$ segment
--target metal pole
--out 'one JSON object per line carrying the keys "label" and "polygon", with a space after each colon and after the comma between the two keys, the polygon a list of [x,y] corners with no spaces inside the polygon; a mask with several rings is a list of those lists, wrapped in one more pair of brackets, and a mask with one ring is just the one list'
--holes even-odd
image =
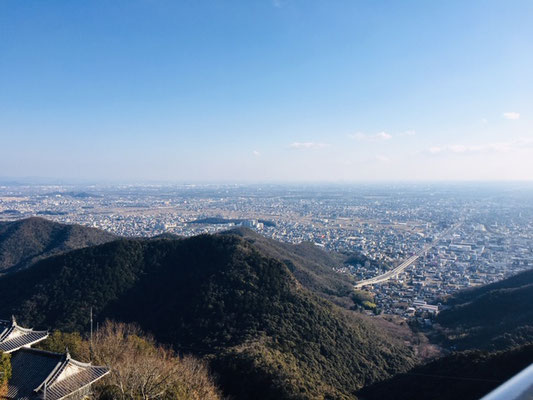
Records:
{"label": "metal pole", "polygon": [[90,361],[92,361],[93,349],[93,342],[92,344],[93,336],[93,309],[91,306],[90,311],[90,339],[89,348],[90,352],[89,357],[90,357]]}

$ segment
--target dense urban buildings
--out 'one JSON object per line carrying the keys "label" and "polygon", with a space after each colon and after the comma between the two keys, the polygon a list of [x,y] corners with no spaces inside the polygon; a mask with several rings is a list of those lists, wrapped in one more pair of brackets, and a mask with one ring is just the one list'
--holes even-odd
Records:
{"label": "dense urban buildings", "polygon": [[483,185],[453,184],[441,185],[418,184],[406,185],[306,185],[297,186],[259,185],[123,185],[112,186],[30,185],[7,183],[0,186],[0,220],[12,220],[33,216],[42,216],[55,221],[95,227],[123,236],[151,236],[167,233],[185,236],[217,232],[241,225],[260,231],[264,235],[278,240],[295,243],[309,241],[328,250],[344,253],[356,252],[365,256],[362,263],[347,263],[340,272],[354,275],[355,281],[362,281],[393,270],[415,255],[409,265],[383,282],[361,286],[363,290],[370,291],[374,296],[375,309],[366,311],[398,315],[405,318],[422,315],[428,324],[432,322],[427,317],[439,311],[439,299],[460,289],[493,282],[533,266],[533,187],[519,184]]}

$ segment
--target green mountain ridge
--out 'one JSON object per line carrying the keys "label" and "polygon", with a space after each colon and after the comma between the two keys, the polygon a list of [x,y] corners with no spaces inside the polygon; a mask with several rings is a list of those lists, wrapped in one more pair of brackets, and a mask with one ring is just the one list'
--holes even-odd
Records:
{"label": "green mountain ridge", "polygon": [[[88,329],[89,313],[91,306],[98,321],[108,318],[137,323],[145,330],[153,333],[158,340],[171,345],[179,351],[199,355],[208,359],[219,377],[222,388],[236,399],[354,399],[356,391],[363,386],[412,367],[416,363],[413,354],[405,345],[356,314],[339,308],[308,290],[285,263],[262,252],[259,244],[236,234],[204,235],[186,239],[161,238],[149,240],[123,239],[54,256],[38,262],[29,269],[0,278],[0,315],[16,314],[21,323],[32,326],[84,331]],[[300,263],[293,270],[304,267]]]}
{"label": "green mountain ridge", "polygon": [[365,388],[358,393],[360,400],[379,400],[383,399],[394,400],[477,400],[491,391],[530,365],[533,360],[533,343],[504,351],[490,352],[475,350],[455,353],[433,361],[425,365],[415,367],[411,370]]}
{"label": "green mountain ridge", "polygon": [[67,225],[54,222],[38,217],[34,217],[10,222],[0,222],[0,274],[20,270],[28,267],[37,261],[53,255],[72,250],[96,245],[115,240],[116,236],[104,231],[78,225]]}
{"label": "green mountain ridge", "polygon": [[346,256],[339,254],[327,252],[310,242],[295,244],[286,243],[267,238],[250,229],[241,227],[221,233],[223,235],[236,235],[242,237],[262,253],[283,262],[294,275],[302,285],[325,298],[347,309],[353,306],[352,298],[354,278],[350,275],[338,273],[334,270],[343,266]]}
{"label": "green mountain ridge", "polygon": [[527,343],[533,341],[533,270],[529,270],[495,283],[459,292],[447,299],[447,304],[452,308],[442,311],[436,320],[441,325],[445,345],[460,349],[476,348],[492,350],[503,349]]}
{"label": "green mountain ridge", "polygon": [[[447,347],[461,350],[486,349],[455,353],[421,365],[404,341],[408,340],[399,325],[392,328],[383,320],[348,311],[352,304],[352,278],[334,271],[346,262],[346,255],[326,252],[311,243],[289,244],[266,238],[248,228],[238,228],[223,233],[186,238],[166,234],[151,238],[117,239],[101,244],[69,251],[50,246],[53,251],[38,253],[37,262],[0,277],[0,316],[15,314],[20,322],[30,326],[83,332],[89,329],[89,314],[92,307],[98,323],[107,318],[136,323],[163,343],[169,344],[181,353],[190,353],[208,360],[226,394],[235,399],[355,399],[358,395],[363,399],[456,399],[458,389],[466,400],[478,398],[532,361],[531,346],[533,335],[533,269],[499,282],[459,292],[445,300],[448,307],[437,318],[437,339]],[[27,247],[34,248],[46,238],[66,236],[45,234],[53,223],[34,218],[18,235],[19,240],[29,240]],[[454,371],[469,379],[453,381]],[[0,235],[0,243],[14,244]],[[91,231],[99,239],[101,231]],[[48,240],[55,244],[65,241]]]}
{"label": "green mountain ridge", "polygon": [[375,400],[387,398],[393,400],[423,400],[427,399],[442,400],[477,400],[528,366],[533,362],[533,310],[531,306],[533,298],[533,270],[529,270],[495,283],[461,291],[446,299],[446,303],[450,308],[440,313],[437,319],[437,334],[432,337],[448,348],[455,348],[463,351],[455,352],[388,379],[363,388],[358,394],[361,400]]}

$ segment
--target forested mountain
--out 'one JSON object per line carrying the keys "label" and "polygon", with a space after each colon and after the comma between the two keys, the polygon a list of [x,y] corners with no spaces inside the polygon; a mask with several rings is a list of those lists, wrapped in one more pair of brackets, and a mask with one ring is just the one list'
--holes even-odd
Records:
{"label": "forested mountain", "polygon": [[494,352],[472,351],[457,353],[438,359],[428,364],[417,367],[404,374],[400,374],[390,379],[365,388],[359,394],[360,400],[428,400],[477,400],[530,365],[533,359],[533,343],[505,351]]}
{"label": "forested mountain", "polygon": [[71,250],[101,244],[116,239],[114,235],[97,229],[85,227],[78,225],[68,225],[56,223],[39,217],[34,217],[10,222],[0,222],[0,274],[14,271],[26,268],[36,261],[52,255]]}
{"label": "forested mountain", "polygon": [[492,284],[461,291],[447,299],[446,303],[450,308],[440,313],[437,319],[437,337],[445,347],[464,351],[453,353],[424,365],[418,366],[407,372],[365,388],[359,393],[360,399],[423,400],[427,399],[442,400],[476,400],[516,374],[533,362],[533,269]]}
{"label": "forested mountain", "polygon": [[276,259],[284,263],[302,285],[328,299],[340,305],[348,308],[353,306],[352,296],[354,279],[348,275],[335,272],[335,270],[343,266],[343,262],[346,257],[342,255],[324,251],[312,243],[306,242],[295,244],[286,243],[267,238],[248,228],[237,228],[221,234],[239,235],[250,243],[263,254]]}
{"label": "forested mountain", "polygon": [[443,327],[443,334],[447,345],[459,349],[479,348],[484,349],[502,349],[526,343],[533,341],[533,269],[492,284],[459,292],[446,301],[451,308],[440,313],[436,321]]}
{"label": "forested mountain", "polygon": [[0,315],[16,315],[22,324],[68,330],[87,330],[89,321],[89,311],[92,306],[98,322],[108,318],[137,323],[145,330],[153,333],[160,342],[172,345],[176,350],[205,357],[219,376],[222,388],[237,399],[307,399],[311,398],[354,399],[356,391],[364,385],[406,370],[414,365],[414,357],[407,347],[361,317],[339,308],[308,290],[291,271],[304,268],[301,260],[291,268],[271,256],[275,249],[267,249],[258,241],[232,234],[210,236],[206,235],[185,239],[160,238],[151,240],[123,239],[97,246],[76,250],[40,261],[28,269],[0,278]]}
{"label": "forested mountain", "polygon": [[[460,292],[446,300],[449,309],[439,315],[441,343],[456,349],[507,349],[501,352],[468,351],[451,355],[415,368],[415,357],[406,345],[364,317],[331,304],[330,300],[346,308],[351,307],[351,277],[334,272],[345,262],[345,255],[327,253],[311,243],[295,245],[274,241],[243,227],[216,235],[204,235],[187,239],[169,235],[146,239],[122,239],[94,229],[57,224],[37,218],[15,222],[0,224],[1,253],[0,261],[19,259],[0,280],[0,315],[16,315],[24,325],[70,331],[86,331],[89,326],[89,314],[92,307],[98,323],[108,318],[137,323],[161,342],[172,346],[179,352],[190,353],[208,360],[225,392],[237,399],[306,399],[310,398],[353,399],[364,385],[373,385],[360,392],[360,398],[416,399],[420,398],[451,399],[458,390],[450,390],[449,380],[458,374],[467,378],[454,383],[464,394],[465,399],[479,397],[523,367],[525,360],[532,360],[530,343],[533,336],[533,311],[530,306],[533,295],[533,271],[528,271],[494,284]],[[391,380],[379,383],[383,379],[405,371]],[[94,247],[89,244],[99,241],[107,242]],[[505,362],[505,368],[492,368]]]}

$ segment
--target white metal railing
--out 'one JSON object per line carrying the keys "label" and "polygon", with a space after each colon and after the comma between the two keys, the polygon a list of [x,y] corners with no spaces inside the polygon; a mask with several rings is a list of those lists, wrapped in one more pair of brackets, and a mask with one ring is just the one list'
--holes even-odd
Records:
{"label": "white metal railing", "polygon": [[519,373],[482,398],[481,400],[528,400],[533,398],[533,363],[530,366]]}

